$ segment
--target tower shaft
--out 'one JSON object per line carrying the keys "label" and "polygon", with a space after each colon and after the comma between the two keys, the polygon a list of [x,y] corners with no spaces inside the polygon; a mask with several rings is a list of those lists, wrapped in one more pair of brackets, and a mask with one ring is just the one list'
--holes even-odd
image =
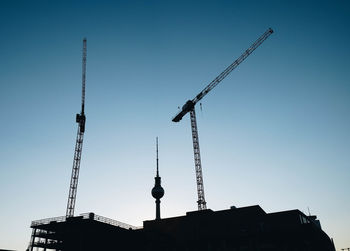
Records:
{"label": "tower shaft", "polygon": [[160,210],[160,199],[156,199],[155,204],[156,202],[156,220],[157,220],[161,219]]}
{"label": "tower shaft", "polygon": [[72,170],[70,186],[69,193],[67,208],[66,213],[66,217],[73,217],[74,215],[75,204],[77,191],[78,181],[79,176],[80,164],[82,149],[84,133],[80,131],[80,127],[78,127],[78,131],[77,136],[75,150],[73,162],[73,166]]}
{"label": "tower shaft", "polygon": [[197,202],[198,206],[198,210],[201,210],[206,209],[206,203],[204,193],[204,189],[203,178],[201,160],[199,144],[198,130],[197,125],[195,109],[193,106],[193,108],[190,112],[191,125],[192,135],[193,145],[194,157],[197,186],[198,200]]}

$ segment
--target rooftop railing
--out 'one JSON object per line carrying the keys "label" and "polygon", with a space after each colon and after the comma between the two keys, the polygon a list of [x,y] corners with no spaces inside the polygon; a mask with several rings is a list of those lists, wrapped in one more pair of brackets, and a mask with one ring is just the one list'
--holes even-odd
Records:
{"label": "rooftop railing", "polygon": [[105,217],[98,215],[97,215],[93,213],[83,213],[85,214],[80,214],[81,217],[82,215],[84,219],[91,219],[104,223],[115,226],[120,227],[126,229],[131,229],[133,230],[140,229],[143,227],[138,227],[127,224],[122,222]]}
{"label": "rooftop railing", "polygon": [[42,225],[49,224],[51,222],[63,222],[67,219],[66,218],[65,216],[58,216],[60,217],[47,218],[39,220],[32,221],[31,226],[32,227]]}
{"label": "rooftop railing", "polygon": [[[119,227],[126,229],[130,229],[134,230],[143,228],[134,226],[115,220],[92,213],[84,213],[79,215],[84,219],[88,219],[97,221],[111,225]],[[48,224],[52,222],[65,222],[66,220],[66,216],[58,216],[60,217],[47,218],[39,220],[32,221],[31,226],[32,227]]]}

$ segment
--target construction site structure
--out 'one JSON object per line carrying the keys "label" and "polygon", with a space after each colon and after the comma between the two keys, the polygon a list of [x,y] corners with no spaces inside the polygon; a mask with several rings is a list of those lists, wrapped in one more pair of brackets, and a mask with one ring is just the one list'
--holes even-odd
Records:
{"label": "construction site structure", "polygon": [[76,121],[78,124],[78,128],[76,141],[75,148],[73,163],[71,178],[69,189],[69,193],[67,206],[66,213],[66,218],[73,217],[74,213],[77,191],[78,182],[80,167],[81,158],[83,142],[84,135],[85,129],[85,124],[86,118],[84,109],[85,107],[85,91],[86,69],[87,45],[86,37],[83,40],[83,46],[82,69],[82,91],[81,110],[80,114],[76,114]]}
{"label": "construction site structure", "polygon": [[257,48],[273,33],[273,30],[270,28],[265,32],[237,59],[230,65],[219,75],[211,82],[197,95],[191,100],[189,100],[184,104],[182,108],[175,116],[172,120],[174,122],[179,122],[189,111],[190,116],[192,135],[194,158],[196,177],[198,200],[197,202],[198,206],[198,210],[203,210],[207,208],[205,199],[202,168],[199,143],[198,130],[196,118],[195,107],[196,103],[199,101],[207,94],[216,86],[231,72],[241,63]]}
{"label": "construction site structure", "polygon": [[[140,227],[136,227],[125,223],[95,214],[90,212],[91,213],[84,213],[77,216],[67,218],[66,216],[62,216],[32,221],[31,225],[32,231],[30,242],[26,251],[40,250],[47,251],[45,250],[66,251],[72,250],[76,251],[80,250],[82,251],[87,250],[86,245],[87,242],[85,238],[93,240],[94,238],[98,239],[97,236],[101,235],[108,236],[108,231],[119,232],[117,231],[125,232],[140,229]],[[93,250],[99,250],[98,248],[94,249],[90,247]],[[88,233],[92,236],[87,237]]]}
{"label": "construction site structure", "polygon": [[91,213],[83,214],[79,216],[67,218],[65,216],[35,221],[30,225],[33,230],[30,245],[27,250],[31,251],[35,250],[76,251],[119,250],[137,251],[144,250],[161,251],[170,250],[174,251],[193,250],[231,251],[244,250],[249,251],[266,250],[273,251],[288,250],[335,251],[333,240],[323,231],[316,216],[308,216],[298,210],[291,210],[279,212],[267,213],[258,205],[244,207],[233,207],[224,210],[214,211],[209,209],[205,210],[188,212],[182,216],[143,221],[143,227],[136,227]]}

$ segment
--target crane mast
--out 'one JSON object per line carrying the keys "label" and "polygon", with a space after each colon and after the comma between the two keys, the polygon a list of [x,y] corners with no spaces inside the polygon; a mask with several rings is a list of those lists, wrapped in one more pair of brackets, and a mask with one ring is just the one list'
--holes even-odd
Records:
{"label": "crane mast", "polygon": [[195,106],[198,101],[199,101],[207,94],[216,86],[241,63],[257,48],[273,33],[273,30],[270,28],[262,34],[243,54],[230,65],[211,82],[198,94],[191,100],[188,100],[183,106],[181,110],[175,116],[172,120],[174,122],[179,122],[189,111],[190,115],[191,125],[193,146],[196,177],[198,198],[197,205],[198,203],[198,210],[206,209],[206,203],[204,194],[204,190],[202,170],[200,153],[198,131],[196,119]]}
{"label": "crane mast", "polygon": [[197,202],[198,206],[198,210],[201,210],[206,209],[206,203],[204,193],[204,188],[202,170],[200,153],[199,142],[198,132],[197,125],[195,110],[194,107],[190,112],[191,127],[192,133],[193,146],[194,156],[195,167],[196,177],[197,188],[198,200]]}
{"label": "crane mast", "polygon": [[83,47],[82,70],[82,105],[80,114],[76,114],[76,121],[78,124],[78,128],[74,155],[72,172],[71,177],[67,207],[66,212],[66,218],[73,217],[74,215],[75,204],[77,191],[78,182],[80,166],[82,150],[84,134],[85,130],[85,125],[86,117],[84,112],[85,104],[85,86],[86,74],[86,70],[87,42],[85,37],[83,43]]}

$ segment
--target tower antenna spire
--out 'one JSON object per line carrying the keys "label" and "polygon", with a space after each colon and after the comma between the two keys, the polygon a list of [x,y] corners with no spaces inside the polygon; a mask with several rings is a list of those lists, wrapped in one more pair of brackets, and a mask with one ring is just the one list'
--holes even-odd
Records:
{"label": "tower antenna spire", "polygon": [[156,137],[156,174],[158,178],[159,176],[159,165],[158,150],[158,137]]}

